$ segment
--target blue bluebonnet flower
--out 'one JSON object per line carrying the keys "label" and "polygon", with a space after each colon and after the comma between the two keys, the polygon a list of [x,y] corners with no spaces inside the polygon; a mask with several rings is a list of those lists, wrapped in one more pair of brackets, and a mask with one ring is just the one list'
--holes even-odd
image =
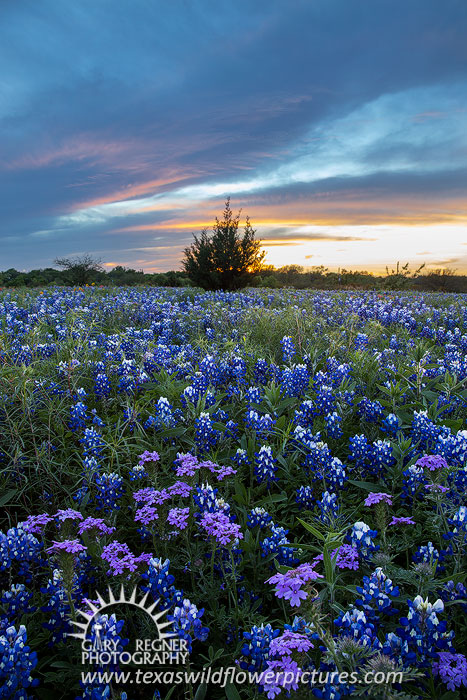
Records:
{"label": "blue bluebonnet flower", "polygon": [[299,408],[295,410],[294,417],[294,423],[303,427],[304,428],[312,428],[315,414],[315,408],[312,400],[307,399],[300,404]]}
{"label": "blue bluebonnet flower", "polygon": [[31,534],[27,530],[22,528],[20,523],[19,527],[11,528],[5,534],[0,532],[0,571],[9,569],[14,562],[19,565],[17,573],[29,580],[30,576],[30,565],[35,564],[40,565],[41,561],[40,555],[42,548],[42,544]]}
{"label": "blue bluebonnet flower", "polygon": [[313,489],[310,485],[301,485],[296,491],[296,497],[295,499],[300,509],[312,510],[314,500]]}
{"label": "blue bluebonnet flower", "polygon": [[447,621],[440,621],[438,615],[444,611],[444,602],[439,599],[432,603],[418,595],[413,601],[408,600],[409,611],[407,617],[400,618],[401,628],[397,630],[398,635],[407,643],[409,653],[405,659],[409,662],[413,662],[416,657],[421,666],[429,665],[431,659],[436,659],[436,652],[452,649],[453,632],[447,632]]}
{"label": "blue bluebonnet flower", "polygon": [[290,368],[285,368],[280,375],[280,384],[282,395],[289,397],[299,397],[306,393],[310,379],[310,375],[306,366],[302,364],[294,365]]}
{"label": "blue bluebonnet flower", "polygon": [[9,590],[4,592],[0,599],[0,601],[4,604],[8,616],[11,620],[25,614],[34,612],[36,608],[30,605],[30,602],[33,596],[33,592],[27,589],[24,584],[12,584]]}
{"label": "blue bluebonnet flower", "polygon": [[390,598],[399,596],[399,588],[393,585],[392,581],[385,575],[381,567],[377,567],[370,577],[366,576],[363,577],[363,587],[357,586],[356,591],[362,597],[356,601],[356,605],[364,610],[367,620],[375,622],[379,620],[379,614],[393,615],[399,612],[393,606],[393,602]]}
{"label": "blue bluebonnet flower", "polygon": [[272,447],[264,445],[260,449],[258,453],[255,453],[255,466],[254,470],[259,484],[265,482],[268,487],[275,481],[277,481],[276,470],[277,472],[276,460],[272,454]]}
{"label": "blue bluebonnet flower", "polygon": [[[69,599],[63,583],[63,577],[61,572],[56,568],[46,586],[41,588],[41,592],[47,596],[47,602],[41,607],[41,611],[49,613],[49,620],[42,625],[47,629],[53,633],[47,645],[51,646],[63,640],[67,634],[73,631],[71,624],[70,625],[71,613]],[[73,584],[72,597],[76,600],[81,597],[77,584],[76,579]]]}
{"label": "blue bluebonnet flower", "polygon": [[[93,664],[96,671],[114,672],[120,670],[119,663],[119,658],[125,647],[128,643],[128,639],[121,639],[120,633],[124,625],[124,620],[118,621],[115,614],[110,615],[106,614],[95,614],[88,629],[87,637],[86,637],[88,645],[93,649],[97,649],[106,650],[110,658],[109,662],[105,664]],[[92,682],[86,682],[80,681],[80,685],[83,690],[82,696],[83,700],[106,700],[111,697],[110,692],[110,687],[99,682],[99,677],[97,676]],[[88,601],[84,599],[85,604]],[[122,693],[121,697],[126,694]]]}
{"label": "blue bluebonnet flower", "polygon": [[196,486],[193,492],[193,501],[198,507],[198,513],[195,513],[195,517],[200,518],[206,512],[212,512],[221,511],[228,515],[231,506],[221,498],[217,498],[218,489],[208,484],[203,484],[200,486]]}
{"label": "blue bluebonnet flower", "polygon": [[367,558],[372,552],[379,549],[379,545],[375,545],[373,538],[377,536],[377,531],[371,529],[366,523],[360,521],[353,524],[350,536],[350,543],[358,550],[360,555]]}
{"label": "blue bluebonnet flower", "polygon": [[18,700],[29,700],[27,689],[36,687],[39,683],[39,679],[33,679],[32,673],[37,664],[37,652],[32,652],[27,644],[27,634],[25,625],[20,625],[17,631],[13,626],[9,627],[0,636],[0,697],[9,698],[14,698]]}
{"label": "blue bluebonnet flower", "polygon": [[270,555],[274,555],[274,556],[280,564],[291,566],[295,565],[298,561],[295,556],[295,550],[291,547],[285,546],[291,543],[287,538],[288,530],[281,527],[277,527],[273,524],[271,524],[270,535],[260,542],[263,557]]}
{"label": "blue bluebonnet flower", "polygon": [[121,508],[118,503],[119,499],[123,496],[125,490],[122,477],[115,473],[102,473],[97,475],[95,479],[96,491],[96,500],[98,509],[103,509],[107,512]]}
{"label": "blue bluebonnet flower", "polygon": [[173,621],[173,628],[180,638],[184,639],[187,643],[187,648],[190,653],[192,652],[192,646],[193,638],[203,642],[208,638],[209,632],[209,628],[202,625],[201,618],[204,613],[204,609],[199,609],[187,599],[183,599],[182,603],[174,608],[173,613],[168,615],[168,620]]}
{"label": "blue bluebonnet flower", "polygon": [[382,422],[381,426],[381,430],[391,437],[396,437],[401,428],[401,424],[398,417],[393,413],[391,413],[386,416]]}
{"label": "blue bluebonnet flower", "polygon": [[[256,362],[254,366],[254,380],[259,384],[263,385],[267,383],[270,379],[270,367],[268,363],[265,359],[260,358]],[[256,395],[252,395],[252,398],[249,398],[250,402],[258,403]]]}
{"label": "blue bluebonnet flower", "polygon": [[403,471],[403,475],[401,499],[402,502],[411,503],[414,498],[423,499],[424,491],[424,487],[428,481],[424,473],[423,467],[414,464],[408,467],[407,469]]}
{"label": "blue bluebonnet flower", "polygon": [[267,438],[273,429],[276,422],[271,416],[270,414],[260,415],[255,410],[249,410],[246,415],[245,422],[246,426],[256,432],[257,439],[261,440]]}
{"label": "blue bluebonnet flower", "polygon": [[336,411],[336,398],[333,392],[333,388],[331,386],[323,385],[317,390],[315,400],[314,402],[315,406],[315,411],[317,415],[325,415]]}
{"label": "blue bluebonnet flower", "polygon": [[96,376],[94,382],[94,392],[97,398],[106,398],[110,396],[111,390],[111,386],[109,378],[105,372],[99,372]]}
{"label": "blue bluebonnet flower", "polygon": [[328,436],[334,439],[338,439],[343,436],[343,432],[341,426],[342,419],[337,412],[333,411],[335,412],[326,415],[325,419],[326,425],[326,429]]}
{"label": "blue bluebonnet flower", "polygon": [[264,508],[260,507],[254,507],[248,515],[247,521],[248,527],[252,528],[257,526],[262,529],[268,526],[271,522],[272,518],[269,514]]}
{"label": "blue bluebonnet flower", "polygon": [[171,608],[176,605],[181,605],[183,601],[183,592],[175,588],[174,583],[174,577],[169,573],[170,559],[164,561],[160,558],[153,557],[149,561],[148,571],[141,576],[148,582],[142,587],[145,592],[149,591],[155,600],[160,599],[160,606],[164,609]]}
{"label": "blue bluebonnet flower", "polygon": [[356,336],[354,340],[354,345],[356,349],[363,350],[368,346],[369,342],[369,338],[366,334],[359,332]]}
{"label": "blue bluebonnet flower", "polygon": [[195,440],[199,453],[203,454],[207,452],[216,445],[219,439],[220,435],[219,431],[213,428],[211,417],[208,412],[202,412],[199,417],[195,421]]}
{"label": "blue bluebonnet flower", "polygon": [[148,477],[148,473],[143,465],[138,464],[129,470],[129,475],[130,481],[136,481],[141,480]]}
{"label": "blue bluebonnet flower", "polygon": [[83,444],[85,457],[100,457],[103,453],[103,448],[105,445],[104,441],[101,436],[93,427],[84,429],[83,437],[80,439],[80,443]]}
{"label": "blue bluebonnet flower", "polygon": [[383,407],[379,401],[373,401],[367,398],[368,397],[363,397],[357,405],[358,413],[361,418],[367,422],[371,423],[375,423],[379,422],[384,414]]}
{"label": "blue bluebonnet flower", "polygon": [[259,671],[264,669],[269,658],[269,652],[271,641],[280,635],[280,630],[274,628],[269,624],[258,626],[254,625],[249,632],[243,632],[244,643],[242,649],[242,656],[244,657],[240,662],[240,667],[251,672]]}
{"label": "blue bluebonnet flower", "polygon": [[281,341],[282,350],[284,363],[289,363],[296,352],[296,348],[294,342],[290,336],[284,336]]}
{"label": "blue bluebonnet flower", "polygon": [[332,494],[328,491],[325,491],[322,495],[320,500],[317,501],[317,505],[319,506],[321,512],[320,515],[320,519],[326,524],[332,524],[338,516],[339,512],[339,505],[337,501],[337,494],[333,493]]}
{"label": "blue bluebonnet flower", "polygon": [[444,557],[442,551],[441,553],[434,547],[431,541],[426,545],[420,546],[417,550],[413,555],[412,560],[416,563],[424,562],[429,564],[433,566],[435,570],[439,568],[438,564]]}
{"label": "blue bluebonnet flower", "polygon": [[246,450],[239,448],[238,448],[235,455],[234,454],[233,460],[236,464],[239,467],[245,465],[249,465],[250,461]]}
{"label": "blue bluebonnet flower", "polygon": [[262,402],[262,389],[259,387],[250,386],[245,393],[245,398],[249,405],[254,404],[258,404]]}
{"label": "blue bluebonnet flower", "polygon": [[371,463],[367,469],[374,474],[382,474],[389,467],[395,463],[395,459],[393,455],[393,448],[388,440],[377,440],[371,445],[370,458]]}
{"label": "blue bluebonnet flower", "polygon": [[[460,582],[454,583],[454,581],[450,580],[440,589],[438,589],[438,593],[444,602],[467,601],[467,588]],[[461,602],[460,606],[464,613],[467,612],[467,602]]]}
{"label": "blue bluebonnet flower", "polygon": [[327,469],[323,474],[324,479],[328,485],[334,488],[338,487],[343,488],[345,483],[347,479],[345,468],[341,461],[335,456],[330,462]]}
{"label": "blue bluebonnet flower", "polygon": [[74,432],[78,430],[83,430],[86,426],[86,421],[90,419],[87,412],[88,408],[84,403],[79,401],[73,405],[70,409],[70,420],[68,424],[71,430]]}
{"label": "blue bluebonnet flower", "polygon": [[363,645],[376,650],[381,648],[381,644],[378,638],[375,625],[368,621],[365,613],[354,606],[353,606],[346,612],[337,618],[334,622],[339,629],[339,635],[351,637],[356,641]]}
{"label": "blue bluebonnet flower", "polygon": [[369,459],[371,452],[371,448],[365,435],[361,434],[353,436],[349,440],[349,460],[355,462],[355,467],[360,468],[365,467]]}

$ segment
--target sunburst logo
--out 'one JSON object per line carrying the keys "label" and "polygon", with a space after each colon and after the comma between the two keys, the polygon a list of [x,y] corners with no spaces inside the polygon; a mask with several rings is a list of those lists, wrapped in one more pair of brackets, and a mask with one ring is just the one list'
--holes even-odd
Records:
{"label": "sunburst logo", "polygon": [[[97,601],[87,601],[88,611],[78,610],[76,614],[82,617],[83,621],[77,620],[69,621],[80,631],[70,632],[67,636],[81,640],[82,656],[82,663],[94,664],[101,667],[111,664],[126,664],[147,665],[185,663],[188,657],[187,642],[173,631],[171,622],[166,620],[167,610],[156,611],[159,601],[148,602],[148,593],[138,599],[136,586],[128,597],[125,591],[123,584],[117,597],[109,585],[107,598],[96,592]],[[131,606],[140,610],[150,617],[157,631],[156,639],[136,639],[134,651],[123,650],[118,636],[109,637],[105,634],[109,618],[101,618],[109,608],[119,605]]]}

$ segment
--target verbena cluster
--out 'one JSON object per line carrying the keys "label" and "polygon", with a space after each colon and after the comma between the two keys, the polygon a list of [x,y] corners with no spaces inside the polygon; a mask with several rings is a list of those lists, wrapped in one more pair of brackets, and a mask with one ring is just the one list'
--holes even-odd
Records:
{"label": "verbena cluster", "polygon": [[[52,289],[0,293],[0,459],[3,526],[0,536],[0,697],[21,700],[38,697],[91,698],[187,698],[311,697],[336,699],[354,695],[370,698],[463,698],[467,692],[466,630],[467,489],[467,306],[463,295],[279,290],[229,293],[163,288]],[[122,669],[117,657],[137,638],[151,638],[154,632],[144,615],[119,606],[100,615],[96,593],[105,595],[108,585],[147,596],[190,650],[190,668],[230,666],[258,673],[256,684],[233,687],[136,687],[80,680],[80,644],[69,636],[80,609],[94,616],[88,630],[89,642],[108,640],[116,651],[111,670]],[[335,680],[333,672],[402,671],[403,682],[385,686]],[[302,685],[298,679],[313,671],[319,680]]]}

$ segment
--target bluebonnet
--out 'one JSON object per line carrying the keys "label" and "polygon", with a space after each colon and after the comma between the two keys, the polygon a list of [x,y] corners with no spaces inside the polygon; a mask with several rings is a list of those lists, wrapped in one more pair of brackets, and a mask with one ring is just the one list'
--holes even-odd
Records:
{"label": "bluebonnet", "polygon": [[[42,593],[47,596],[47,602],[42,606],[41,610],[49,614],[49,620],[42,625],[53,634],[48,643],[51,646],[63,640],[67,634],[73,631],[70,623],[71,613],[68,595],[64,586],[62,573],[56,568],[52,574],[52,578],[48,580],[47,585],[40,589]],[[73,587],[72,595],[75,600],[80,597],[78,588],[75,581]]]}
{"label": "bluebonnet", "polygon": [[168,620],[173,621],[173,628],[180,638],[184,639],[187,643],[187,648],[190,653],[192,652],[192,646],[193,638],[203,642],[208,638],[209,632],[209,628],[203,626],[201,619],[205,609],[199,609],[187,599],[183,599],[182,603],[176,606],[171,614],[168,615]]}
{"label": "bluebonnet", "polygon": [[284,363],[289,363],[296,352],[296,348],[294,342],[290,336],[284,336],[281,341],[282,350]]}
{"label": "bluebonnet", "polygon": [[431,660],[436,658],[436,652],[451,649],[452,645],[453,632],[447,632],[447,621],[440,621],[438,615],[444,611],[444,602],[439,599],[432,603],[418,595],[414,600],[408,600],[409,611],[406,617],[400,617],[400,627],[397,631],[398,635],[407,643],[408,651],[406,655],[406,660],[412,663],[416,657],[421,665],[428,665]]}
{"label": "bluebonnet", "polygon": [[367,398],[368,397],[363,397],[361,401],[357,405],[358,413],[362,419],[370,423],[376,423],[380,421],[384,413],[382,405],[379,401],[373,401]]}
{"label": "bluebonnet", "polygon": [[281,630],[273,628],[269,623],[258,626],[254,625],[249,632],[244,632],[243,635],[244,642],[242,648],[242,656],[244,657],[240,662],[240,667],[251,672],[258,671],[264,669],[269,658],[269,649],[272,640],[279,636]]}
{"label": "bluebonnet", "polygon": [[351,637],[356,641],[363,645],[373,649],[377,649],[381,648],[381,644],[377,636],[375,625],[367,620],[366,613],[353,606],[346,612],[337,618],[334,622],[339,629],[339,635]]}
{"label": "bluebonnet", "polygon": [[200,454],[204,454],[217,444],[220,435],[218,431],[213,427],[211,417],[208,412],[202,412],[199,417],[195,421],[195,442]]}
{"label": "bluebonnet", "polygon": [[80,441],[84,448],[84,455],[87,457],[100,457],[103,453],[103,447],[106,445],[100,433],[98,433],[95,429],[91,427],[92,428],[85,428],[84,431],[83,436]]}
{"label": "bluebonnet", "polygon": [[263,557],[270,555],[274,555],[274,556],[280,564],[291,566],[295,565],[298,560],[296,559],[293,548],[286,546],[290,544],[287,538],[288,530],[281,527],[277,527],[271,522],[270,531],[270,535],[260,542]]}
{"label": "bluebonnet", "polygon": [[309,383],[310,377],[309,373],[305,365],[301,364],[299,365],[293,365],[292,368],[285,368],[282,372],[280,378],[280,384],[282,395],[289,397],[301,397],[306,391]]}
{"label": "bluebonnet", "polygon": [[[268,363],[265,359],[260,358],[256,362],[254,366],[254,378],[257,383],[263,385],[267,383],[270,379],[270,367]],[[257,395],[251,395],[250,401],[253,402],[258,403],[257,399]]]}
{"label": "bluebonnet", "polygon": [[357,521],[352,527],[350,535],[350,543],[358,549],[360,555],[367,558],[372,552],[378,550],[380,545],[375,545],[373,538],[377,536],[377,531],[373,530],[365,523],[361,521]]}
{"label": "bluebonnet", "polygon": [[27,634],[25,625],[20,625],[17,631],[13,626],[7,628],[4,633],[0,635],[0,697],[11,698],[18,700],[28,700],[33,697],[28,695],[27,690],[38,685],[38,679],[33,679],[32,673],[37,664],[37,652],[32,652],[27,644]]}
{"label": "bluebonnet", "polygon": [[257,453],[255,453],[255,467],[254,469],[257,480],[260,484],[264,482],[269,487],[273,482],[277,480],[276,471],[277,471],[276,460],[273,456],[271,447],[269,446],[263,445]]}
{"label": "bluebonnet", "polygon": [[337,412],[333,412],[326,415],[325,419],[326,425],[326,429],[328,436],[334,439],[338,439],[343,436],[343,432],[341,427],[342,419]]}
{"label": "bluebonnet", "polygon": [[424,493],[424,487],[428,481],[425,476],[423,467],[414,464],[409,466],[403,473],[401,500],[403,502],[412,503],[414,498],[423,499]]}
{"label": "bluebonnet", "polygon": [[371,452],[371,447],[365,435],[361,434],[353,436],[349,440],[349,460],[355,462],[355,466],[359,469],[367,465]]}
{"label": "bluebonnet", "polygon": [[118,501],[123,496],[125,491],[123,483],[123,478],[116,473],[102,473],[96,475],[95,479],[97,508],[109,512],[120,508]]}
{"label": "bluebonnet", "polygon": [[249,428],[255,431],[258,439],[266,439],[272,431],[276,421],[272,418],[270,414],[260,415],[255,410],[249,410],[246,415],[245,421],[245,425]]}
{"label": "bluebonnet", "polygon": [[433,566],[435,570],[438,568],[438,562],[444,558],[442,551],[441,553],[434,547],[431,541],[424,545],[419,547],[413,555],[412,559],[416,563],[424,562],[429,564]]}
{"label": "bluebonnet", "polygon": [[392,581],[385,575],[381,567],[377,567],[370,577],[366,576],[363,577],[363,587],[357,586],[356,591],[362,597],[356,601],[356,605],[364,610],[367,620],[377,622],[380,614],[393,615],[399,611],[393,607],[393,602],[391,598],[399,596],[399,588],[393,585]]}
{"label": "bluebonnet", "polygon": [[319,507],[321,512],[320,515],[320,519],[326,524],[330,525],[337,517],[339,513],[339,505],[337,501],[337,494],[333,493],[332,494],[328,491],[325,491],[322,495],[321,499],[316,502]]}
{"label": "bluebonnet", "polygon": [[267,527],[272,520],[272,518],[269,514],[264,508],[260,507],[254,507],[250,512],[247,519],[247,523],[249,528],[258,527],[261,529]]}
{"label": "bluebonnet", "polygon": [[[450,580],[440,589],[437,590],[440,597],[444,602],[467,601],[467,588],[460,582],[454,583],[454,581]],[[464,613],[467,612],[467,602],[461,602],[460,606]]]}
{"label": "bluebonnet", "polygon": [[36,608],[29,604],[33,596],[33,592],[27,589],[24,584],[12,584],[9,590],[4,592],[0,599],[6,609],[6,612],[9,618],[12,619],[28,613],[34,612]]}
{"label": "bluebonnet", "polygon": [[246,450],[241,448],[238,448],[235,455],[234,454],[233,460],[236,464],[238,466],[247,465],[251,464]]}
{"label": "bluebonnet", "polygon": [[386,416],[382,422],[381,426],[381,430],[391,437],[395,437],[401,428],[401,424],[398,417],[393,413],[391,413]]}
{"label": "bluebonnet", "polygon": [[311,510],[313,506],[314,499],[313,492],[313,488],[308,485],[301,485],[296,491],[296,495],[295,499],[300,509],[304,509]]}
{"label": "bluebonnet", "polygon": [[10,528],[6,534],[0,532],[0,571],[9,569],[13,563],[19,564],[18,575],[25,576],[27,581],[30,577],[30,565],[35,564],[40,565],[42,545],[34,536],[19,526],[18,527]]}
{"label": "bluebonnet", "polygon": [[354,340],[354,345],[356,349],[363,350],[367,347],[369,343],[369,339],[367,335],[363,333],[359,332],[356,336]]}
{"label": "bluebonnet", "polygon": [[317,415],[324,415],[332,413],[336,410],[336,398],[333,392],[333,388],[331,386],[323,385],[316,391],[315,404],[315,411]]}
{"label": "bluebonnet", "polygon": [[258,387],[250,386],[245,393],[245,398],[248,404],[257,404],[261,403],[262,399],[262,390]]}
{"label": "bluebonnet", "polygon": [[86,426],[86,422],[89,418],[87,411],[88,409],[86,405],[82,402],[77,402],[71,407],[70,412],[70,417],[69,426],[72,431],[83,430]]}
{"label": "bluebonnet", "polygon": [[109,378],[105,372],[99,372],[96,376],[94,382],[94,392],[97,398],[106,398],[110,396],[111,390],[111,384]]}
{"label": "bluebonnet", "polygon": [[312,428],[314,419],[315,411],[313,401],[307,399],[300,404],[299,408],[295,410],[294,417],[294,423],[297,425],[303,426],[303,428]]}
{"label": "bluebonnet", "polygon": [[143,578],[147,581],[147,585],[142,586],[144,591],[149,591],[155,600],[160,600],[160,606],[164,609],[171,608],[176,605],[181,605],[183,600],[183,591],[178,590],[174,585],[174,577],[169,573],[170,559],[163,560],[155,557],[149,560],[149,566],[147,572],[143,574]]}

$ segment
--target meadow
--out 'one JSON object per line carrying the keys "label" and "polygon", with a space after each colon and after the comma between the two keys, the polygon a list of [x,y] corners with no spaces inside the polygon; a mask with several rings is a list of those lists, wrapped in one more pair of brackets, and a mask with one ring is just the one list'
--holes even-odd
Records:
{"label": "meadow", "polygon": [[[0,455],[2,523],[0,538],[0,698],[176,699],[313,697],[337,700],[344,697],[453,699],[467,696],[466,570],[467,400],[467,296],[408,292],[349,292],[254,289],[236,293],[148,287],[89,289],[4,290],[0,295]],[[151,617],[122,603],[99,613],[109,585],[116,595],[121,588],[148,599],[190,651],[185,670],[234,668],[245,674],[256,673],[254,682],[230,679],[224,687],[193,679],[182,684],[121,681],[120,670],[135,672],[134,664],[122,664],[118,658],[138,640],[154,637]],[[70,637],[82,610],[88,614],[87,641],[111,642],[116,655],[110,664],[83,664],[79,640]],[[84,680],[81,671],[109,671],[115,675]]]}

